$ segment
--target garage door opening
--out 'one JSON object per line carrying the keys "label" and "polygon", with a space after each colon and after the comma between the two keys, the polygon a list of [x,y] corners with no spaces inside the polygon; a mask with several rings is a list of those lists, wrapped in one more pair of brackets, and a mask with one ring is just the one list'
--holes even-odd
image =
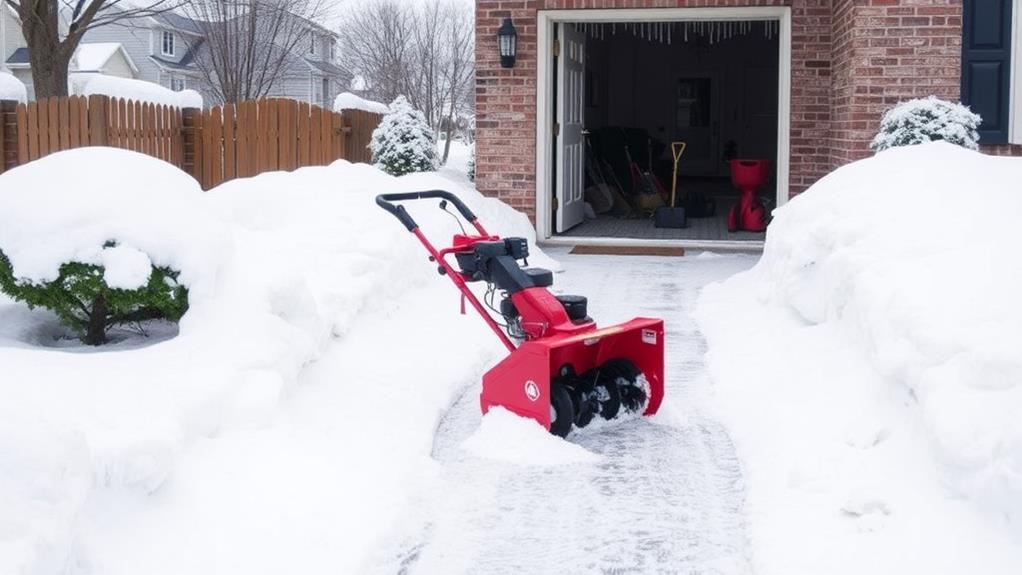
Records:
{"label": "garage door opening", "polygon": [[[550,98],[549,185],[539,199],[550,203],[546,224],[553,237],[688,241],[693,243],[763,241],[765,233],[728,229],[727,214],[742,193],[732,185],[731,160],[762,160],[770,169],[757,195],[769,212],[787,192],[787,149],[779,131],[782,124],[781,79],[788,68],[782,65],[782,22],[776,18],[735,20],[552,22],[553,41]],[[673,195],[675,205],[689,208],[686,228],[655,227],[652,214],[657,206],[669,204]],[[675,167],[674,156],[684,147]],[[663,194],[647,193],[657,187]]]}

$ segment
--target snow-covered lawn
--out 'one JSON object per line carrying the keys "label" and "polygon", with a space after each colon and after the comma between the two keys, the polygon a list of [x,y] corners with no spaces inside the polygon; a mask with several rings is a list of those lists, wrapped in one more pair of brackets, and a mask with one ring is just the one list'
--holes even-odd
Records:
{"label": "snow-covered lawn", "polygon": [[754,269],[704,291],[697,314],[710,346],[707,359],[714,384],[714,409],[734,437],[746,477],[748,523],[756,571],[765,574],[957,573],[1022,574],[1022,252],[1018,247],[1018,219],[1022,214],[1022,159],[984,156],[942,142],[891,150],[837,170],[777,212],[767,237],[763,259]]}
{"label": "snow-covered lawn", "polygon": [[[358,559],[357,536],[373,537],[372,522],[387,520],[402,492],[385,488],[411,479],[404,471],[428,459],[431,431],[451,396],[501,351],[477,319],[456,317],[457,301],[408,232],[372,202],[378,192],[444,188],[457,192],[497,233],[532,236],[526,217],[453,181],[431,174],[394,179],[368,166],[345,163],[234,181],[203,195],[189,177],[156,160],[126,151],[90,147],[51,156],[0,175],[0,239],[19,277],[51,278],[59,261],[70,257],[100,262],[108,239],[148,254],[154,264],[177,268],[190,291],[190,309],[177,330],[160,330],[150,339],[120,333],[121,343],[98,351],[77,346],[49,313],[1,300],[0,310],[0,573],[279,572],[301,560],[301,553],[245,534],[276,532],[309,546],[320,542],[337,560],[318,567],[340,573]],[[415,216],[441,239],[459,229],[453,219],[433,206],[419,206]],[[272,510],[287,516],[358,517],[359,521],[302,532]],[[458,346],[455,355],[423,354],[422,340]],[[204,490],[219,487],[226,498],[203,498]],[[308,407],[283,413],[281,406],[292,401]],[[331,538],[354,531],[352,546]],[[317,362],[329,348],[337,363]],[[546,261],[537,249],[535,264]]]}

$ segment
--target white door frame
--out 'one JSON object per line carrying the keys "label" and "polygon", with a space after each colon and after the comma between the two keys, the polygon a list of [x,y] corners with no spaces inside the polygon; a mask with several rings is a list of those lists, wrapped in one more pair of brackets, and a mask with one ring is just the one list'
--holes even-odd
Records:
{"label": "white door frame", "polygon": [[[554,106],[553,91],[552,47],[555,22],[608,22],[707,21],[775,20],[779,22],[778,101],[777,206],[788,202],[790,167],[791,64],[791,8],[784,6],[768,7],[670,8],[538,10],[537,33],[537,102],[536,131],[537,145],[536,168],[536,227],[539,241],[546,242],[555,236],[551,223],[552,207],[552,164],[553,152],[552,123]],[[663,243],[664,240],[641,241],[623,238],[599,242],[612,244]],[[718,242],[750,245],[754,242]]]}

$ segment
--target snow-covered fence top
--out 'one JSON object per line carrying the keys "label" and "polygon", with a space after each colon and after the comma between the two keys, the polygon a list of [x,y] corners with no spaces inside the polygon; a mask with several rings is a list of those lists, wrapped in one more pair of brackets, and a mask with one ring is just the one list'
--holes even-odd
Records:
{"label": "snow-covered fence top", "polygon": [[293,100],[274,99],[246,102],[203,110],[127,100],[101,95],[45,99],[33,102],[0,101],[0,173],[59,151],[88,146],[108,146],[140,152],[168,162],[189,173],[207,189],[234,178],[253,176],[266,171],[291,170],[306,166],[329,164],[339,159],[355,162],[370,162],[368,143],[381,118],[379,114],[356,110],[339,113]]}

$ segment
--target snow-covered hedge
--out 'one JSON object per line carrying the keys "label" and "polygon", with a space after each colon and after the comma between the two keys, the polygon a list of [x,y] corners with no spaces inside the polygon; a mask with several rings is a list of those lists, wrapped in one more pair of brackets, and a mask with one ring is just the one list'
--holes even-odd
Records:
{"label": "snow-covered hedge", "polygon": [[23,103],[27,102],[27,90],[25,85],[13,75],[6,72],[0,71],[0,100],[12,100]]}
{"label": "snow-covered hedge", "polygon": [[882,119],[880,131],[871,144],[872,149],[878,152],[894,147],[911,145],[935,141],[944,141],[977,151],[979,138],[978,129],[981,123],[981,117],[962,104],[945,101],[931,96],[927,98],[915,99],[902,102],[886,112]]}
{"label": "snow-covered hedge", "polygon": [[385,104],[365,99],[348,92],[340,93],[335,99],[334,106],[334,112],[342,112],[345,110],[358,110],[381,114],[387,114],[390,108]]}
{"label": "snow-covered hedge", "polygon": [[375,166],[389,174],[397,176],[415,172],[426,172],[435,170],[438,166],[435,135],[422,113],[414,109],[404,96],[400,96],[389,106],[390,110],[373,133],[370,146]]}
{"label": "snow-covered hedge", "polygon": [[704,291],[697,314],[709,344],[708,359],[718,411],[731,431],[747,475],[750,533],[762,573],[1017,573],[1022,567],[1022,335],[1022,266],[1016,230],[1022,207],[1022,159],[991,157],[943,142],[891,149],[837,170],[775,212],[762,259],[753,270]]}
{"label": "snow-covered hedge", "polygon": [[98,95],[103,95],[137,101],[183,108],[203,108],[203,98],[199,93],[193,90],[174,91],[158,84],[141,80],[129,79],[94,73],[72,73],[69,79],[70,94],[83,96]]}
{"label": "snow-covered hedge", "polygon": [[147,255],[133,248],[118,245],[111,240],[98,256],[102,264],[75,261],[62,264],[58,276],[52,282],[35,282],[18,278],[14,275],[13,268],[0,246],[0,290],[18,301],[25,302],[30,308],[41,307],[52,311],[87,344],[97,346],[108,342],[107,332],[109,328],[128,324],[137,325],[154,320],[178,321],[187,309],[187,290],[176,282],[177,271],[152,265]]}

